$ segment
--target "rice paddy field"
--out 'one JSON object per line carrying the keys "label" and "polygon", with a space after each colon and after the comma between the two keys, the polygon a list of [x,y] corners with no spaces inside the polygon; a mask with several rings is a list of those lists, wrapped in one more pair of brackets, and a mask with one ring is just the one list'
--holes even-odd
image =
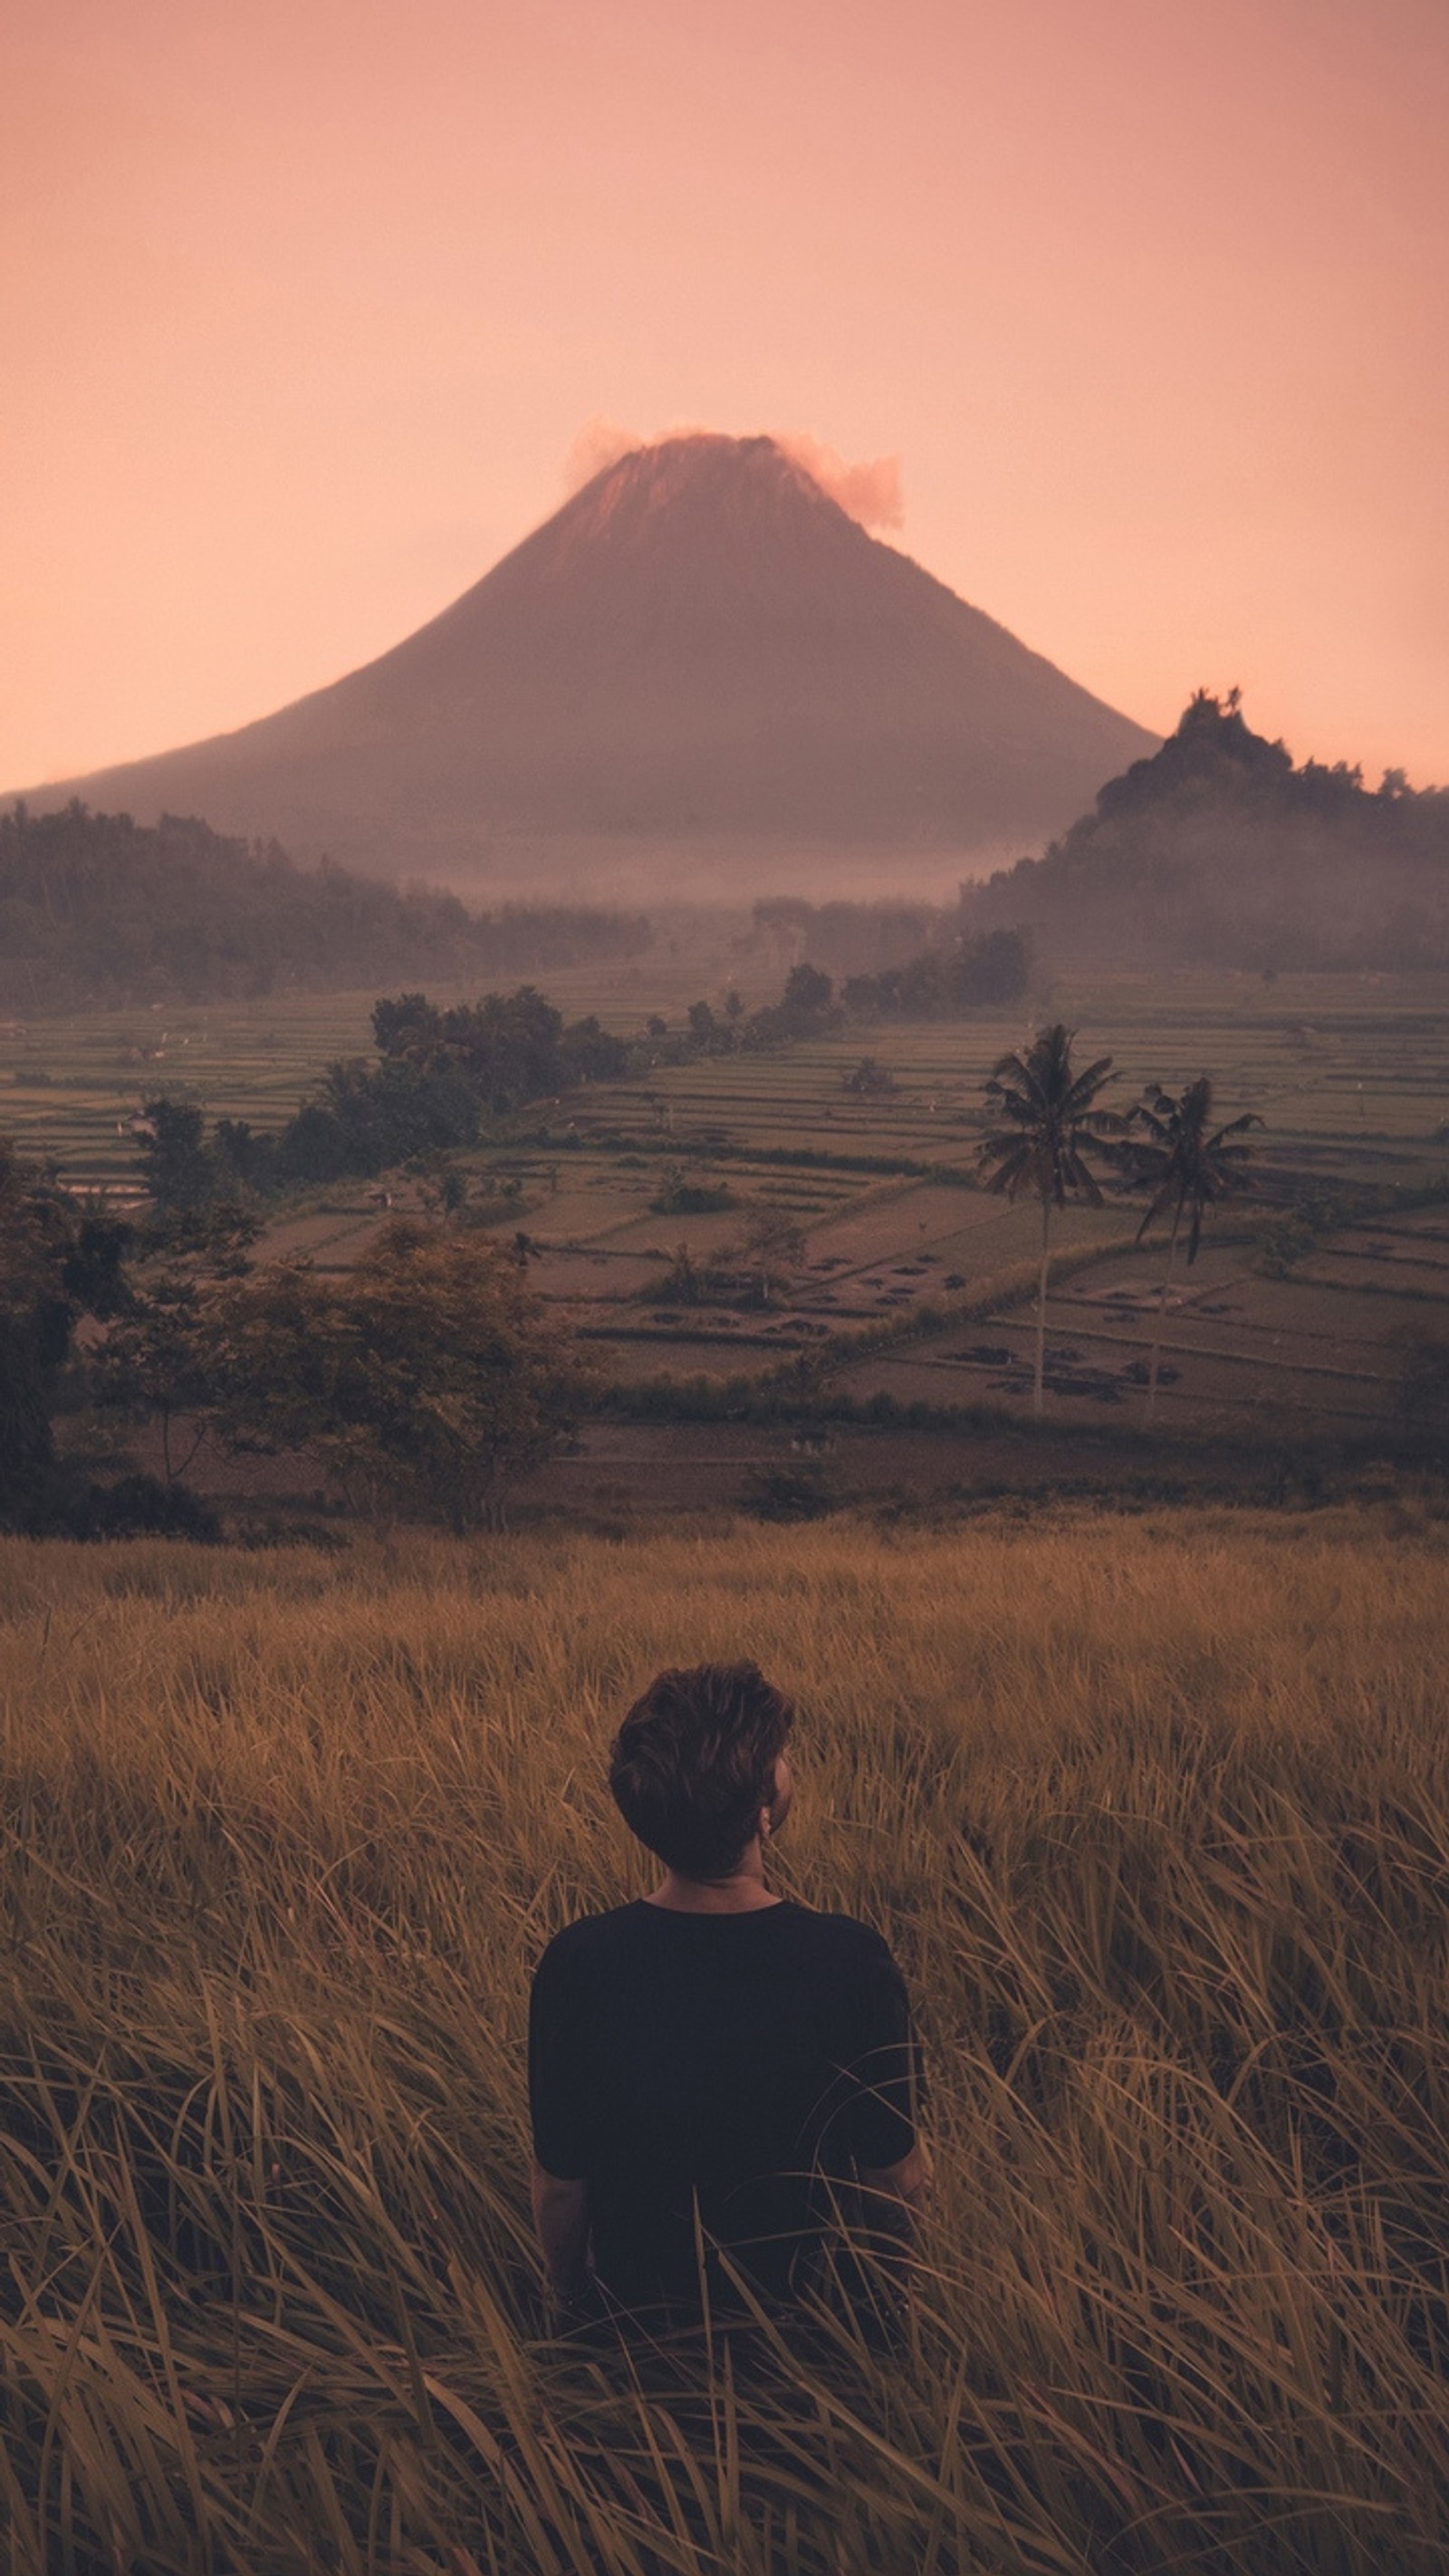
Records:
{"label": "rice paddy field", "polygon": [[[1449,1120],[1449,1022],[1441,976],[1285,975],[1269,984],[1253,974],[1060,976],[1025,1009],[940,1025],[885,1024],[781,1055],[709,1060],[659,1072],[654,1125],[688,1143],[721,1128],[738,1142],[933,1156],[979,1100],[980,1081],[997,1055],[1047,1017],[1064,1017],[1092,1051],[1114,1053],[1130,1086],[1214,1072],[1227,1110],[1251,1105],[1269,1122],[1275,1152],[1336,1170],[1416,1168],[1443,1151]],[[330,1060],[369,1051],[372,992],[0,1021],[0,1091],[5,1127],[26,1150],[55,1154],[78,1186],[123,1185],[133,1176],[134,1146],[125,1124],[150,1090],[200,1100],[210,1112],[279,1125]],[[631,1032],[655,1011],[678,1025],[689,1002],[702,994],[718,1005],[728,982],[752,1005],[774,995],[780,978],[717,956],[660,955],[623,967],[559,969],[537,979],[567,1015],[596,1010],[606,1026]],[[841,1097],[840,1074],[867,1049],[898,1077],[899,1096]],[[617,1112],[634,1123],[637,1086],[613,1095],[593,1094],[589,1125]]]}
{"label": "rice paddy field", "polygon": [[[536,1530],[475,1542],[363,1538],[337,1553],[0,1542],[0,1750],[4,1972],[0,2013],[0,2516],[16,2576],[311,2576],[311,2571],[932,2576],[1437,2576],[1449,2554],[1449,2114],[1443,2016],[1449,1953],[1449,1739],[1442,1691],[1447,1529],[1401,1503],[1312,1514],[1055,1512],[891,1536],[854,1521],[617,1541]],[[797,1693],[799,1796],[777,1859],[788,1891],[878,1923],[906,1970],[928,2056],[934,2184],[907,2312],[884,2347],[837,2318],[777,2332],[748,2372],[717,2350],[674,2367],[548,2341],[526,2220],[525,2005],[532,1963],[555,1926],[645,1883],[602,1789],[603,1753],[623,1705],[661,1663],[745,1652]]]}
{"label": "rice paddy field", "polygon": [[[989,1067],[1046,1016],[1065,1016],[1086,1055],[1112,1054],[1124,1107],[1145,1084],[1212,1072],[1223,1117],[1258,1112],[1256,1204],[1215,1218],[1197,1266],[1179,1271],[1166,1309],[1155,1436],[1256,1444],[1395,1441],[1415,1352],[1449,1316],[1449,1026],[1440,978],[1216,974],[1060,980],[1021,1011],[932,1026],[876,1024],[774,1052],[703,1058],[521,1112],[460,1165],[481,1214],[506,1239],[523,1227],[534,1285],[566,1306],[614,1388],[693,1380],[743,1388],[798,1362],[838,1416],[821,1474],[844,1495],[961,1485],[995,1472],[982,1439],[1029,1414],[1037,1211],[982,1192],[972,1176]],[[17,1025],[0,1032],[0,1101],[21,1147],[54,1152],[74,1183],[122,1193],[135,1185],[134,1115],[155,1087],[275,1127],[330,1059],[367,1050],[370,995]],[[1134,1246],[1137,1210],[1111,1198],[1058,1217],[1047,1361],[1053,1425],[1068,1440],[1137,1428],[1162,1277],[1161,1245]],[[536,1481],[535,1500],[611,1509],[656,1489],[674,1504],[732,1502],[746,1473],[790,1459],[790,1434],[677,1433],[639,1417],[588,1425],[575,1452]],[[691,998],[722,999],[731,961],[663,953],[623,970],[575,968],[545,979],[559,1007],[634,1032],[656,1011],[677,1027]],[[296,1201],[270,1226],[262,1250],[345,1270],[387,1213],[381,1190],[350,1185]],[[1304,1194],[1331,1213],[1265,1258],[1264,1224]],[[891,1087],[851,1091],[847,1079],[869,1053]],[[387,1207],[417,1204],[417,1180],[389,1178]],[[772,1221],[784,1247],[761,1256],[748,1243]],[[779,987],[756,966],[748,1004]],[[681,1252],[700,1278],[679,1294]]]}

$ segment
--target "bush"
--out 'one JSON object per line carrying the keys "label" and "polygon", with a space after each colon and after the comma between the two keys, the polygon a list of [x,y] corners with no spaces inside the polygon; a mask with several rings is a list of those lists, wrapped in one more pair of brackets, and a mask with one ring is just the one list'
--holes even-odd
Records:
{"label": "bush", "polygon": [[286,1263],[268,1264],[211,1296],[196,1320],[197,1365],[212,1385],[211,1415],[219,1437],[235,1449],[304,1449],[315,1453],[370,1509],[405,1503],[460,1530],[496,1519],[508,1481],[550,1454],[568,1435],[588,1377],[567,1328],[526,1284],[527,1237],[520,1230],[511,1256],[487,1240],[394,1219],[342,1280],[333,1282]]}
{"label": "bush", "polygon": [[663,1215],[699,1215],[726,1211],[737,1204],[735,1193],[726,1184],[690,1179],[676,1169],[667,1174],[659,1191],[649,1204],[652,1212]]}
{"label": "bush", "polygon": [[810,1521],[827,1515],[838,1506],[819,1470],[782,1464],[756,1468],[747,1475],[741,1490],[742,1507],[755,1518],[782,1523]]}
{"label": "bush", "polygon": [[842,1087],[849,1093],[859,1095],[884,1095],[894,1093],[897,1088],[894,1076],[873,1057],[866,1055],[842,1076]]}
{"label": "bush", "polygon": [[167,1484],[147,1473],[135,1473],[106,1486],[93,1484],[70,1516],[71,1534],[85,1540],[122,1539],[143,1536],[165,1536],[206,1544],[217,1544],[223,1536],[222,1522],[215,1509],[183,1484]]}
{"label": "bush", "polygon": [[1293,1266],[1314,1248],[1314,1233],[1302,1220],[1292,1215],[1283,1215],[1274,1218],[1256,1231],[1257,1266],[1261,1275],[1272,1278],[1285,1278],[1290,1275]]}
{"label": "bush", "polygon": [[1399,1410],[1411,1433],[1434,1447],[1449,1443],[1449,1338],[1426,1335],[1416,1338],[1410,1346],[1399,1391]]}

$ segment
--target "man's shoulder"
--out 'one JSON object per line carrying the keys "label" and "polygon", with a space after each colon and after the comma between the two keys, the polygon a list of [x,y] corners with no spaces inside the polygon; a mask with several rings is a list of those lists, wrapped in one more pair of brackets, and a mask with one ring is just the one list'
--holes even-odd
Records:
{"label": "man's shoulder", "polygon": [[539,1964],[565,1965],[609,1951],[628,1938],[639,1910],[633,1903],[576,1918],[556,1931],[545,1946]]}
{"label": "man's shoulder", "polygon": [[822,1911],[800,1907],[795,1910],[802,1924],[803,1937],[816,1943],[821,1951],[838,1959],[842,1965],[857,1964],[863,1967],[895,1965],[893,1955],[885,1938],[873,1925],[848,1914]]}
{"label": "man's shoulder", "polygon": [[[871,1924],[848,1914],[815,1909],[789,1900],[767,1915],[773,1931],[823,1964],[828,1961],[842,1968],[894,1967],[893,1955],[883,1935]],[[650,1935],[658,1929],[649,1906],[636,1901],[576,1918],[552,1934],[541,1955],[539,1966],[562,1967],[650,1949]]]}

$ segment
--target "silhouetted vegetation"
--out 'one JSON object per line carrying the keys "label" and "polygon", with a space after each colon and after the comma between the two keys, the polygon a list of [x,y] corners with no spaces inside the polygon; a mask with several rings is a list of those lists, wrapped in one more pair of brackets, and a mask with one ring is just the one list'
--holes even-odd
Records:
{"label": "silhouetted vegetation", "polygon": [[1119,1155],[1130,1185],[1145,1191],[1149,1200],[1139,1230],[1139,1241],[1155,1220],[1171,1217],[1167,1259],[1156,1309],[1147,1381],[1146,1420],[1153,1420],[1159,1375],[1161,1342],[1180,1234],[1187,1223],[1186,1260],[1190,1267],[1197,1259],[1204,1217],[1210,1208],[1241,1193],[1248,1185],[1251,1148],[1243,1141],[1248,1130],[1265,1122],[1253,1111],[1213,1126],[1213,1080],[1204,1073],[1176,1095],[1153,1083],[1134,1110]]}
{"label": "silhouetted vegetation", "polygon": [[1093,1145],[1124,1127],[1121,1115],[1095,1107],[1098,1095],[1113,1077],[1113,1059],[1106,1055],[1080,1071],[1072,1063],[1074,1036],[1059,1023],[1039,1032],[1028,1050],[1003,1055],[984,1088],[999,1126],[983,1139],[978,1160],[986,1188],[1014,1198],[1024,1186],[1038,1197],[1042,1218],[1033,1396],[1033,1416],[1040,1421],[1043,1411],[1045,1329],[1051,1213],[1075,1199],[1101,1205],[1102,1189],[1088,1157]]}
{"label": "silhouetted vegetation", "polygon": [[893,1075],[872,1056],[868,1055],[862,1057],[854,1067],[847,1070],[842,1077],[842,1086],[849,1093],[856,1096],[882,1096],[894,1093],[898,1087]]}
{"label": "silhouetted vegetation", "polygon": [[253,998],[288,990],[345,990],[403,973],[453,978],[524,972],[596,958],[635,956],[650,945],[652,929],[644,916],[580,907],[509,908],[476,915],[449,893],[387,886],[328,862],[304,870],[278,846],[222,837],[201,820],[165,816],[156,827],[140,827],[126,814],[93,814],[76,801],[60,813],[33,816],[21,804],[0,818],[0,1008],[54,1012],[91,1004]]}
{"label": "silhouetted vegetation", "polygon": [[378,1060],[339,1060],[328,1067],[312,1095],[276,1135],[260,1134],[245,1120],[219,1119],[208,1138],[202,1110],[158,1095],[145,1102],[139,1132],[141,1169],[155,1206],[172,1216],[229,1198],[266,1199],[291,1187],[369,1176],[476,1143],[485,1124],[538,1100],[553,1100],[588,1083],[641,1078],[659,1065],[741,1050],[763,1050],[832,1030],[843,1018],[830,977],[803,963],[790,971],[781,1001],[750,1014],[697,1001],[678,1030],[656,1017],[633,1039],[607,1032],[593,1014],[571,1023],[533,986],[444,1007],[417,991],[379,1000],[372,1013]]}
{"label": "silhouetted vegetation", "polygon": [[727,1184],[691,1175],[676,1165],[666,1172],[661,1187],[649,1203],[652,1213],[672,1215],[700,1215],[725,1211],[737,1205],[735,1194]]}
{"label": "silhouetted vegetation", "polygon": [[414,1159],[474,1144],[484,1120],[591,1080],[619,1077],[630,1069],[631,1049],[589,1016],[569,1025],[535,988],[526,985],[511,995],[489,994],[474,1003],[440,1009],[419,992],[379,1001],[372,1014],[379,1059],[337,1061],[327,1068],[314,1093],[275,1136],[259,1133],[244,1120],[218,1119],[208,1140],[203,1113],[193,1104],[154,1098],[144,1104],[139,1161],[155,1206],[172,1214],[235,1195],[264,1199],[290,1187],[379,1174]]}
{"label": "silhouetted vegetation", "polygon": [[802,964],[844,976],[837,998],[850,1017],[897,1019],[947,1019],[973,1009],[1015,1002],[1026,993],[1031,967],[1031,939],[1016,928],[964,932],[959,911],[926,904],[903,905],[836,902],[817,906],[794,897],[759,900],[753,907],[753,932],[743,946],[747,954],[791,942],[804,950]]}
{"label": "silhouetted vegetation", "polygon": [[213,1436],[229,1450],[306,1450],[326,1465],[353,1502],[372,1510],[405,1508],[459,1530],[495,1519],[509,1480],[567,1438],[586,1380],[570,1329],[527,1284],[524,1264],[484,1238],[394,1220],[341,1279],[325,1279],[296,1264],[269,1263],[213,1291],[200,1305],[192,1324],[190,1353],[203,1392],[199,1408]]}
{"label": "silhouetted vegetation", "polygon": [[45,1528],[61,1519],[65,1504],[52,1427],[62,1374],[72,1354],[77,1326],[84,1315],[107,1316],[117,1311],[126,1296],[121,1264],[129,1233],[125,1226],[84,1212],[49,1172],[20,1158],[6,1139],[0,1139],[0,1530]]}
{"label": "silhouetted vegetation", "polygon": [[902,967],[847,979],[842,997],[846,1010],[854,1017],[896,1019],[947,1019],[975,1009],[1012,1004],[1026,994],[1031,968],[1031,944],[1027,935],[1016,929],[999,929],[974,936],[956,935],[948,942],[924,950]]}
{"label": "silhouetted vegetation", "polygon": [[1308,761],[1296,767],[1287,749],[1250,731],[1233,691],[1223,700],[1199,690],[1162,749],[1102,788],[1094,808],[1039,860],[1028,859],[963,892],[964,919],[975,930],[1028,925],[1051,953],[1082,964],[1231,966],[1272,974],[1283,968],[1437,969],[1449,965],[1449,789],[1412,790],[1401,771],[1388,770],[1376,792],[1366,791],[1359,767]]}
{"label": "silhouetted vegetation", "polygon": [[[341,1280],[323,1280],[298,1263],[250,1264],[251,1222],[226,1208],[180,1210],[143,1229],[89,1215],[53,1178],[0,1139],[0,1529],[90,1538],[149,1533],[207,1539],[220,1534],[216,1516],[181,1481],[207,1441],[231,1451],[309,1450],[356,1503],[416,1510],[460,1528],[494,1517],[507,1481],[565,1438],[588,1379],[570,1329],[527,1284],[525,1235],[511,1253],[476,1235],[393,1221]],[[163,1477],[132,1470],[99,1485],[59,1454],[54,1429],[64,1396],[73,1411],[93,1405],[158,1434]],[[78,1349],[77,1326],[92,1317],[103,1329]]]}

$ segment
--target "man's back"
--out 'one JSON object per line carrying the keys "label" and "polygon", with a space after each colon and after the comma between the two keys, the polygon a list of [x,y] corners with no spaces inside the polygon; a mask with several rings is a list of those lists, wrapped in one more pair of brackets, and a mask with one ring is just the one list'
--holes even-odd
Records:
{"label": "man's back", "polygon": [[[698,2309],[698,2245],[722,2245],[768,2300],[798,2292],[828,2216],[832,2183],[847,2182],[855,2168],[893,2168],[912,2151],[910,2024],[905,1990],[885,1942],[866,1925],[782,1901],[738,1911],[683,1911],[643,1900],[570,1925],[549,1944],[535,1977],[530,2034],[530,2080],[537,2161],[549,2175],[586,2180],[596,2276],[610,2298],[625,2309]],[[729,2305],[728,2286],[711,2256],[712,2296]]]}

